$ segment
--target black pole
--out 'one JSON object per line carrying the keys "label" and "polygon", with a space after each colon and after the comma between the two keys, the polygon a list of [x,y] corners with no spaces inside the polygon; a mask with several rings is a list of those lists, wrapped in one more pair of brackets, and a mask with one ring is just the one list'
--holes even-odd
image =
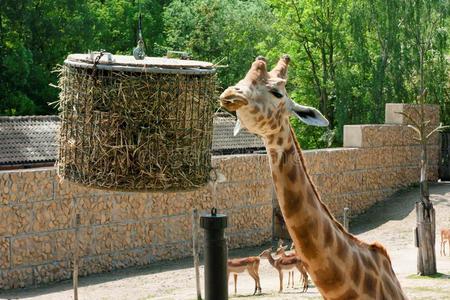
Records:
{"label": "black pole", "polygon": [[227,216],[223,214],[217,214],[217,208],[211,208],[211,214],[202,215],[200,219],[200,225],[205,231],[205,300],[228,300],[227,266],[227,244],[224,235],[224,230],[227,226]]}

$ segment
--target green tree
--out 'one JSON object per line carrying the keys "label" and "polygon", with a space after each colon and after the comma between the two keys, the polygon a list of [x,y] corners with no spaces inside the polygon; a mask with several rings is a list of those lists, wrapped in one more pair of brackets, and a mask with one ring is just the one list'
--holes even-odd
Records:
{"label": "green tree", "polygon": [[0,114],[35,114],[52,113],[53,111],[46,103],[50,101],[54,101],[59,93],[48,84],[56,81],[56,76],[50,72],[57,64],[61,62],[70,50],[84,43],[85,38],[81,26],[85,26],[87,22],[85,17],[87,12],[83,3],[70,1],[39,1],[35,0],[21,1],[6,0],[2,1],[1,20],[1,44],[0,57],[1,70],[0,75],[1,95]]}
{"label": "green tree", "polygon": [[[104,49],[113,53],[130,53],[137,40],[137,22],[139,11],[138,1],[118,0],[82,0],[78,1],[56,0],[52,1],[32,0],[2,0],[0,14],[0,114],[12,115],[31,114],[50,114],[56,112],[48,103],[56,100],[59,91],[48,85],[57,81],[57,75],[51,72],[58,64],[62,64],[69,53],[82,53],[87,51]],[[162,8],[169,1],[141,0],[141,10],[144,18],[143,27],[143,32],[148,54],[154,53],[154,45],[163,41]]]}
{"label": "green tree", "polygon": [[219,70],[219,77],[222,88],[234,84],[244,76],[252,60],[259,54],[257,46],[263,41],[268,41],[272,45],[276,39],[276,35],[271,26],[274,20],[270,7],[262,0],[252,0],[248,1],[238,0],[221,1],[217,0],[195,0],[191,1],[179,0],[174,0],[165,8],[164,15],[165,32],[166,38],[165,47],[169,50],[181,50],[186,51],[192,55],[194,59],[210,61],[229,67]]}
{"label": "green tree", "polygon": [[[318,107],[330,122],[330,128],[336,127],[336,110],[337,84],[339,69],[346,54],[345,50],[347,42],[345,38],[345,14],[347,7],[347,1],[331,0],[319,1],[315,0],[297,1],[287,1],[273,0],[270,1],[277,19],[274,28],[280,35],[278,44],[270,53],[273,59],[280,53],[289,53],[292,57],[292,67],[290,71],[290,82],[288,86],[292,98],[296,101]],[[333,144],[328,139],[334,135],[320,128],[308,128],[298,127],[295,121],[294,126],[304,147],[328,146]],[[266,49],[270,49],[270,45],[263,45]]]}
{"label": "green tree", "polygon": [[9,115],[33,113],[36,108],[33,102],[24,91],[27,85],[31,67],[33,62],[31,52],[24,43],[24,38],[26,28],[21,20],[21,12],[26,4],[21,1],[16,1],[10,0],[8,1],[3,1],[0,13],[0,108],[0,114],[7,114]]}
{"label": "green tree", "polygon": [[[440,103],[444,118],[448,118],[448,69],[444,54],[448,49],[448,1],[368,0],[343,1],[337,0],[315,0],[295,1],[269,0],[277,18],[274,27],[279,34],[279,42],[275,48],[264,47],[272,56],[281,53],[290,53],[293,57],[293,67],[290,73],[292,82],[288,87],[294,100],[318,107],[332,123],[339,144],[342,140],[343,125],[359,123],[383,123],[384,107],[387,102],[412,102],[419,90],[417,80],[420,69],[417,59],[419,55],[417,33],[412,32],[417,26],[432,18],[431,24],[438,24],[428,44],[429,50],[424,57],[427,63],[423,73],[428,80],[427,84],[434,103]],[[312,146],[316,143],[310,138],[302,137],[303,132],[317,140],[323,133],[322,140],[327,140],[329,133],[314,129],[314,133],[306,132],[307,129],[299,128],[302,142]],[[418,18],[410,7],[423,2],[424,13],[422,18]],[[322,141],[315,146],[324,146]]]}
{"label": "green tree", "polygon": [[164,6],[171,1],[165,0],[160,1],[154,0],[106,0],[102,1],[94,0],[88,0],[88,5],[89,11],[91,11],[95,22],[92,29],[94,32],[92,41],[89,41],[91,48],[95,50],[104,49],[112,53],[130,54],[137,41],[137,31],[139,13],[141,12],[143,20],[142,28],[143,36],[146,46],[146,53],[149,55],[158,51],[158,47],[154,46],[163,43],[163,27],[162,14]]}

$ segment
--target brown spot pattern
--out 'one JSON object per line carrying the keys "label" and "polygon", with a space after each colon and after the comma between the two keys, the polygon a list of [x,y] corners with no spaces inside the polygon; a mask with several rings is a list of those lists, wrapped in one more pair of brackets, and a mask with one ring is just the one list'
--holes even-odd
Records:
{"label": "brown spot pattern", "polygon": [[330,224],[328,221],[326,221],[324,222],[323,223],[324,241],[326,246],[331,248],[334,244],[334,238],[335,240],[334,233]]}
{"label": "brown spot pattern", "polygon": [[300,199],[299,195],[287,187],[284,187],[283,193],[284,199],[284,211],[286,215],[286,218],[288,218],[299,211],[302,207],[302,199]]}
{"label": "brown spot pattern", "polygon": [[363,283],[363,292],[373,298],[377,297],[376,296],[376,291],[377,281],[375,277],[370,273],[366,272],[365,275]]}
{"label": "brown spot pattern", "polygon": [[282,152],[279,164],[280,172],[282,172],[284,165],[288,163],[290,159],[291,162],[295,162],[296,157],[294,156],[295,154],[295,149],[293,145],[290,145],[290,147]]}
{"label": "brown spot pattern", "polygon": [[359,256],[356,252],[353,252],[353,263],[351,271],[351,277],[356,286],[359,286],[361,279],[361,266]]}
{"label": "brown spot pattern", "polygon": [[275,115],[276,120],[277,119],[280,119],[281,117],[282,110],[281,109],[277,111]]}
{"label": "brown spot pattern", "polygon": [[382,279],[383,287],[384,289],[387,293],[386,297],[390,299],[395,299],[397,295],[396,289],[391,280],[385,276],[384,275]]}
{"label": "brown spot pattern", "polygon": [[272,122],[270,127],[273,131],[274,130],[277,128],[277,124],[274,122]]}
{"label": "brown spot pattern", "polygon": [[260,108],[259,107],[255,105],[251,111],[250,109],[250,113],[253,114],[255,114],[259,112],[260,112]]}
{"label": "brown spot pattern", "polygon": [[383,259],[383,265],[385,272],[386,272],[391,275],[395,276],[394,272],[393,271],[392,267],[390,263],[391,262],[386,259]]}
{"label": "brown spot pattern", "polygon": [[294,164],[288,172],[287,175],[290,181],[294,183],[296,181],[297,177],[297,168]]}
{"label": "brown spot pattern", "polygon": [[277,143],[280,147],[283,143],[283,138],[281,137],[280,136],[277,140]]}
{"label": "brown spot pattern", "polygon": [[381,283],[381,281],[378,281],[377,288],[376,298],[379,299],[381,299],[383,294]]}
{"label": "brown spot pattern", "polygon": [[383,263],[383,265],[386,271],[389,270],[391,270],[391,268],[387,260],[384,260]]}
{"label": "brown spot pattern", "polygon": [[346,241],[345,241],[343,237],[336,237],[337,245],[337,256],[343,261],[345,261],[347,257],[348,251],[348,245]]}
{"label": "brown spot pattern", "polygon": [[287,154],[291,154],[290,155],[295,153],[295,148],[293,144],[290,145],[290,146],[286,151]]}
{"label": "brown spot pattern", "polygon": [[328,260],[328,262],[323,262],[324,268],[319,269],[315,272],[317,280],[315,282],[318,287],[326,293],[332,290],[334,290],[340,287],[345,283],[345,279],[343,271],[336,264],[333,260]]}
{"label": "brown spot pattern", "polygon": [[376,250],[372,249],[371,249],[370,253],[371,253],[373,260],[374,261],[376,265],[380,265],[380,258],[379,254]]}
{"label": "brown spot pattern", "polygon": [[372,272],[377,273],[377,269],[375,264],[374,264],[373,260],[363,253],[360,254],[360,255],[362,263],[365,267],[367,269]]}
{"label": "brown spot pattern", "polygon": [[[317,208],[317,201],[316,196],[313,189],[308,189],[307,193],[308,197],[307,196],[308,204],[313,208]],[[304,179],[302,178],[302,180],[306,180]]]}
{"label": "brown spot pattern", "polygon": [[300,247],[300,251],[309,259],[313,259],[317,257],[319,253],[319,249],[317,247],[317,221],[310,217],[304,220],[300,226],[294,226],[294,233],[299,241]]}
{"label": "brown spot pattern", "polygon": [[286,153],[284,152],[282,152],[279,163],[279,169],[281,173],[283,172],[283,168],[288,159]]}

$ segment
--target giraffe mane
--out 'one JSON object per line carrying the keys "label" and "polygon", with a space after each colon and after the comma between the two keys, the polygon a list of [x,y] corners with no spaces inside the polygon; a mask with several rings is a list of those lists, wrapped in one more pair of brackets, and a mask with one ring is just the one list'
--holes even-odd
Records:
{"label": "giraffe mane", "polygon": [[341,223],[339,223],[329,210],[329,209],[322,201],[317,189],[310,176],[305,163],[304,157],[294,131],[291,125],[289,125],[291,133],[291,138],[293,139],[295,146],[300,158],[302,167],[311,186],[312,186],[314,193],[325,212],[340,231],[350,239],[356,242],[357,246],[365,247],[371,250],[377,251],[387,258],[391,265],[391,260],[389,255],[386,249],[383,245],[378,242],[376,242],[369,244],[357,238],[357,237],[345,230]]}

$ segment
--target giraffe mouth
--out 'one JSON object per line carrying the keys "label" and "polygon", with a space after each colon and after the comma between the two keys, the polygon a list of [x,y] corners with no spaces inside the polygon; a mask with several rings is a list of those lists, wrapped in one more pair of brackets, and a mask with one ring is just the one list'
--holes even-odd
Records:
{"label": "giraffe mouth", "polygon": [[248,104],[248,100],[243,96],[235,93],[227,93],[227,91],[225,91],[220,97],[219,101],[221,106],[229,111],[235,111],[239,109],[241,107]]}

